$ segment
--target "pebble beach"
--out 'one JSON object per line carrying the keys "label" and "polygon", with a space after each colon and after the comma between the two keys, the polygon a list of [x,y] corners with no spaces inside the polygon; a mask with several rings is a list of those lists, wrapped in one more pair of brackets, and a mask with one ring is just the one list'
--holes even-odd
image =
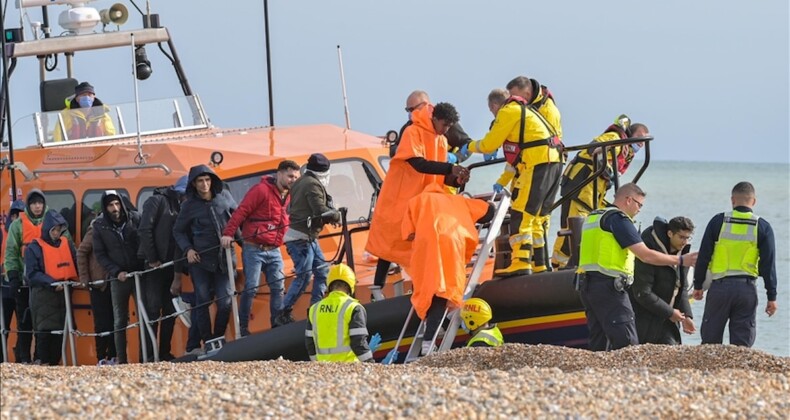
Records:
{"label": "pebble beach", "polygon": [[278,361],[226,363],[213,362],[140,364],[120,366],[47,367],[12,364],[0,364],[0,419],[32,418],[312,418],[564,418],[766,418],[787,419],[790,415],[790,359],[750,349],[720,345],[686,346],[641,345],[605,353],[545,345],[507,344],[499,348],[466,348],[429,356],[409,365],[341,364]]}

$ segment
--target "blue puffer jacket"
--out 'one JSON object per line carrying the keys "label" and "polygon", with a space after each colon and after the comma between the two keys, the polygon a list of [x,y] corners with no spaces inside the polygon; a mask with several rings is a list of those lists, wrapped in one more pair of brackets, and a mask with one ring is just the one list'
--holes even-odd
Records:
{"label": "blue puffer jacket", "polygon": [[[227,265],[224,258],[225,252],[220,246],[220,238],[224,229],[237,205],[235,201],[228,191],[223,188],[224,184],[216,174],[206,165],[199,165],[191,168],[188,176],[189,180],[186,191],[187,199],[182,206],[173,228],[173,234],[177,244],[185,256],[190,249],[196,250],[200,255],[199,267],[211,272],[226,272]],[[212,181],[211,186],[212,199],[208,200],[201,199],[194,186],[194,180],[201,175],[209,175]]]}

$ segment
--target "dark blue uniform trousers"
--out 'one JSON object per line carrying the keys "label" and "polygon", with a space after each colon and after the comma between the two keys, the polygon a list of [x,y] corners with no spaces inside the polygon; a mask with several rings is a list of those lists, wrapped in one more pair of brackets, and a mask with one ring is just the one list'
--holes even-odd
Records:
{"label": "dark blue uniform trousers", "polygon": [[753,346],[756,335],[756,310],[758,301],[755,283],[755,279],[747,277],[728,277],[721,279],[713,280],[707,293],[704,313],[700,331],[702,344],[722,344],[725,326],[729,320],[729,336],[730,344],[749,347]]}
{"label": "dark blue uniform trousers", "polygon": [[638,345],[638,338],[635,325],[635,317],[627,291],[619,292],[614,288],[613,278],[597,273],[588,273],[580,278],[580,294],[585,310],[589,332],[589,349],[593,351],[615,350],[630,345]]}

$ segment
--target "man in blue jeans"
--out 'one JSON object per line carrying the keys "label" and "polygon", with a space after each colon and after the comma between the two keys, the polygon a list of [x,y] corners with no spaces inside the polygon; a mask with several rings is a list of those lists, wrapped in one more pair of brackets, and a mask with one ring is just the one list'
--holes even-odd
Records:
{"label": "man in blue jeans", "polygon": [[273,327],[276,315],[282,310],[282,303],[284,286],[283,263],[280,247],[289,223],[289,218],[286,210],[290,200],[288,192],[299,176],[300,166],[291,160],[285,160],[279,163],[275,176],[264,176],[261,181],[247,192],[223,231],[221,243],[224,248],[230,248],[233,242],[235,233],[241,226],[243,239],[242,258],[245,280],[239,310],[240,332],[242,336],[249,335],[249,323],[253,300],[258,291],[262,267],[270,290],[270,322]]}
{"label": "man in blue jeans", "polygon": [[304,175],[293,184],[290,190],[290,204],[288,214],[292,222],[289,230],[285,234],[284,239],[287,251],[293,262],[296,275],[286,294],[282,310],[275,320],[275,325],[283,325],[293,322],[292,309],[298,299],[304,292],[312,274],[313,280],[311,305],[323,299],[328,271],[328,264],[318,244],[317,239],[325,223],[338,223],[340,219],[339,212],[333,208],[331,196],[326,191],[330,174],[330,162],[324,155],[317,153],[309,157]]}
{"label": "man in blue jeans", "polygon": [[[198,165],[190,168],[186,193],[187,197],[175,222],[173,229],[174,238],[179,248],[186,254],[189,272],[196,295],[196,304],[197,322],[201,337],[204,343],[212,339],[224,336],[230,316],[232,287],[229,276],[225,252],[220,245],[220,238],[230,216],[235,209],[236,204],[231,195],[224,188],[221,180],[207,165]],[[211,300],[212,288],[216,297],[216,310],[215,324],[212,331],[208,304]]]}

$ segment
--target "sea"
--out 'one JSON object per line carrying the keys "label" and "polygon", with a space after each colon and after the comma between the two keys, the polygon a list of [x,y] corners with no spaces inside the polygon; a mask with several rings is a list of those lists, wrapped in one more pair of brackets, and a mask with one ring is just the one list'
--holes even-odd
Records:
{"label": "sea", "polygon": [[[758,279],[757,337],[753,348],[778,356],[790,357],[790,259],[790,165],[783,163],[739,163],[672,161],[651,161],[637,183],[647,194],[642,210],[635,219],[640,229],[650,227],[655,217],[662,217],[668,220],[676,216],[684,216],[691,219],[696,227],[691,249],[697,251],[707,223],[714,215],[731,209],[730,194],[733,186],[742,181],[749,181],[755,186],[757,201],[753,210],[756,214],[770,223],[774,231],[776,244],[777,298],[778,311],[770,318],[765,312],[766,297],[763,279]],[[499,164],[472,170],[469,191],[473,194],[490,190],[504,166]],[[699,331],[705,304],[705,300],[691,302],[697,333],[682,336],[684,345],[700,345]],[[548,246],[552,246],[560,223],[559,208],[552,215]],[[645,161],[635,160],[626,174],[621,179],[621,183],[630,182]],[[723,342],[728,343],[727,331]]]}

